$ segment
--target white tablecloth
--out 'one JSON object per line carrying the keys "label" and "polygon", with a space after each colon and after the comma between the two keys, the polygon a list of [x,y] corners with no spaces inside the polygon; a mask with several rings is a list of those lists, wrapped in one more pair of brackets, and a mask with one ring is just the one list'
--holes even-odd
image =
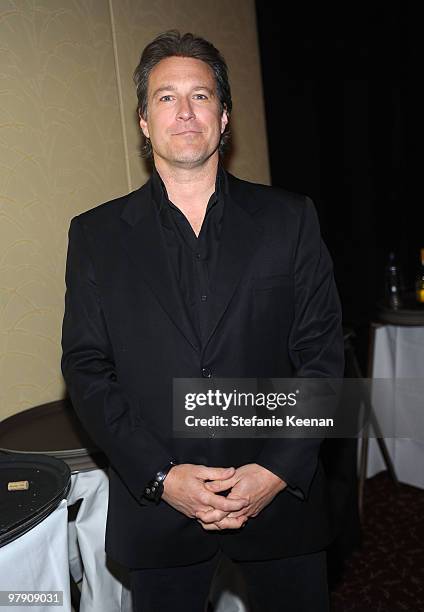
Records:
{"label": "white tablecloth", "polygon": [[[394,379],[393,393],[386,393],[383,402],[381,392],[372,397],[377,419],[382,422],[391,420],[396,422],[395,433],[398,432],[403,436],[405,431],[411,432],[410,437],[395,437],[386,438],[386,443],[399,480],[404,483],[424,488],[424,441],[421,440],[424,420],[424,396],[419,393],[417,387],[421,387],[424,380],[424,327],[406,327],[386,325],[376,328],[375,333],[373,368],[373,378]],[[372,476],[386,468],[375,440],[371,438],[369,448],[367,476]],[[413,439],[414,423],[419,439]],[[411,379],[410,384],[404,379]],[[404,392],[408,389],[409,393]]]}
{"label": "white tablecloth", "polygon": [[82,501],[75,521],[69,521],[69,560],[70,570],[75,581],[82,581],[80,612],[132,612],[132,607],[130,591],[127,587],[128,579],[126,571],[107,560],[104,549],[106,521],[108,504],[108,489],[109,485],[107,473],[100,469],[72,474],[71,488],[68,497],[68,505],[72,505],[80,499]]}
{"label": "white tablecloth", "polygon": [[35,612],[58,610],[65,612],[71,612],[68,560],[67,523],[68,517],[66,500],[62,500],[57,509],[31,530],[17,539],[0,548],[0,591],[63,591],[63,607],[55,606],[13,606],[13,611],[20,612],[27,612],[31,609]]}

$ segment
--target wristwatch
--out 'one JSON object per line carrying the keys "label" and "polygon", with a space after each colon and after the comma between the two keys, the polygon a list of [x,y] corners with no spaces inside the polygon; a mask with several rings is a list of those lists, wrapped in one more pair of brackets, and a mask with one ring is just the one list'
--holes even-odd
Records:
{"label": "wristwatch", "polygon": [[164,481],[169,472],[177,463],[176,461],[172,460],[162,469],[157,472],[153,479],[148,482],[144,490],[143,496],[147,499],[156,503],[157,505],[160,501],[164,490]]}

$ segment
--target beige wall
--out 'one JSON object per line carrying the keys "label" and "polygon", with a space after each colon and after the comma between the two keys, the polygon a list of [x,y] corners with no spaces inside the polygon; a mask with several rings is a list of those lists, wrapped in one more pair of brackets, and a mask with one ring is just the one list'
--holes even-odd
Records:
{"label": "beige wall", "polygon": [[60,340],[64,292],[64,271],[69,221],[76,214],[137,187],[146,180],[147,174],[138,152],[140,140],[135,118],[135,97],[132,74],[144,45],[158,33],[170,28],[192,31],[211,39],[223,53],[229,65],[234,107],[232,122],[235,149],[228,168],[241,178],[267,183],[269,179],[261,82],[253,0],[79,0],[0,0],[0,419],[34,405],[63,397],[64,386],[60,371]]}

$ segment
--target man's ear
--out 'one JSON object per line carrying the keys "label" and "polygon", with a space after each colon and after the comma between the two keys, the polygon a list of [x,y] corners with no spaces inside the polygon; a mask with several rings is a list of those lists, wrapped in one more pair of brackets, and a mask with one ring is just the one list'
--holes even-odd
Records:
{"label": "man's ear", "polygon": [[139,124],[143,133],[146,138],[150,138],[149,133],[148,127],[147,125],[147,121],[143,118],[141,114],[139,112]]}
{"label": "man's ear", "polygon": [[229,120],[229,117],[228,112],[226,107],[224,104],[224,106],[221,117],[221,135],[224,132]]}

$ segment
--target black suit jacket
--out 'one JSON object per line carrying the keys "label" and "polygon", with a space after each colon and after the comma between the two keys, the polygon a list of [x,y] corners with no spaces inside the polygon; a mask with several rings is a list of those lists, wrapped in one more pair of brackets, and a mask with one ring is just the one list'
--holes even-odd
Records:
{"label": "black suit jacket", "polygon": [[[116,560],[129,567],[161,567],[193,563],[211,557],[220,546],[231,558],[257,560],[303,554],[324,548],[328,540],[325,483],[318,456],[319,440],[209,439],[179,439],[172,436],[172,381],[174,377],[201,377],[204,367],[215,377],[341,377],[343,372],[343,349],[340,308],[329,255],[321,239],[316,211],[308,198],[261,185],[252,184],[228,175],[221,240],[216,274],[212,280],[210,325],[204,346],[200,348],[167,258],[157,210],[152,198],[150,181],[129,195],[94,208],[71,220],[67,263],[62,370],[76,412],[89,434],[110,460],[110,492],[105,550]],[[304,500],[284,489],[263,512],[239,531],[209,532],[162,501],[157,506],[141,499],[145,483],[172,458],[184,463],[227,467],[256,462],[278,474],[303,495]]]}

